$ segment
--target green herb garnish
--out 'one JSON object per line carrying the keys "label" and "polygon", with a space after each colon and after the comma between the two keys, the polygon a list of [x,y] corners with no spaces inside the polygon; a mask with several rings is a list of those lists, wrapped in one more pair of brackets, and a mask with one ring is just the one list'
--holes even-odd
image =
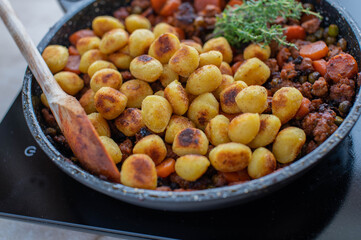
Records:
{"label": "green herb garnish", "polygon": [[295,46],[295,45],[286,41],[286,36],[283,34],[285,29],[280,25],[274,23],[277,17],[281,16],[285,19],[294,19],[299,20],[302,14],[314,15],[321,19],[323,18],[320,14],[313,12],[309,9],[303,8],[302,4],[293,0],[246,0],[241,6],[237,5],[233,7],[227,7],[219,17],[217,17],[217,21],[214,32],[214,36],[223,36],[229,41],[231,45],[238,47],[243,43],[251,42],[267,44],[274,40],[280,44],[288,46]]}

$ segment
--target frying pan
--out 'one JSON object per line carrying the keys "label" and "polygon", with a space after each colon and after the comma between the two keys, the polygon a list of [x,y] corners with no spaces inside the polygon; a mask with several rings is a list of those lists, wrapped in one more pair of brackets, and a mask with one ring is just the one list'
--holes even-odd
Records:
{"label": "frying pan", "polygon": [[[227,207],[246,202],[269,193],[289,183],[309,170],[318,163],[346,137],[356,122],[361,113],[361,101],[359,89],[357,89],[356,100],[347,117],[334,134],[330,137],[314,151],[286,167],[262,178],[237,185],[190,192],[164,192],[131,188],[120,184],[110,183],[90,174],[69,160],[63,149],[57,149],[43,132],[45,128],[45,122],[40,113],[41,109],[39,98],[41,93],[41,89],[33,78],[32,72],[28,68],[25,74],[22,95],[24,113],[29,129],[39,145],[54,163],[65,172],[76,180],[93,189],[115,198],[136,205],[156,209],[176,211],[196,211]],[[47,45],[54,44],[69,45],[68,36],[79,29],[90,28],[93,18],[99,15],[111,15],[117,8],[130,2],[119,0],[84,0],[80,1],[72,0],[59,0],[64,10],[68,11],[63,18],[52,27],[37,47],[41,53]],[[339,26],[341,35],[347,40],[349,48],[347,51],[354,55],[359,65],[361,63],[360,36],[360,30],[356,23],[341,5],[336,0],[311,0],[306,2],[314,4],[316,8],[324,17],[325,24],[335,23]]]}

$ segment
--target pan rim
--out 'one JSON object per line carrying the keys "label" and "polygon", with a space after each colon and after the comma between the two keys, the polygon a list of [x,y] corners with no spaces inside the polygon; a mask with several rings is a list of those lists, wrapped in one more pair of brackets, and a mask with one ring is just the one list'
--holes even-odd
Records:
{"label": "pan rim", "polygon": [[[67,159],[52,145],[43,132],[37,120],[33,106],[32,97],[32,80],[33,76],[28,68],[24,78],[22,94],[22,101],[25,118],[28,126],[37,143],[53,162],[66,173],[78,181],[93,189],[101,192],[113,197],[127,201],[136,200],[163,203],[198,203],[225,198],[249,199],[263,193],[267,189],[271,190],[286,184],[286,180],[294,179],[316,165],[321,159],[341,142],[348,134],[356,123],[361,113],[361,92],[359,89],[354,103],[348,115],[342,124],[328,139],[312,152],[279,171],[270,174],[264,177],[241,184],[232,186],[226,186],[217,188],[187,192],[165,192],[161,191],[140,189],[128,187],[121,184],[107,182],[87,172]],[[44,37],[37,47],[41,53],[62,26],[82,10],[97,1],[94,0],[85,0],[84,2],[63,16],[50,30]],[[352,30],[360,47],[361,37],[361,32],[359,27],[344,7],[339,4],[336,0],[327,0],[327,2],[341,14]],[[165,210],[170,207],[164,206]],[[177,209],[182,208],[179,205]]]}

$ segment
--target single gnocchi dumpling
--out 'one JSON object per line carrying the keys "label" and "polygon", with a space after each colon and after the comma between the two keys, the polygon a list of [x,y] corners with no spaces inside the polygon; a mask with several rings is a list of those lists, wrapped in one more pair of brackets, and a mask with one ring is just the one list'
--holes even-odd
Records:
{"label": "single gnocchi dumpling", "polygon": [[302,102],[303,96],[299,90],[293,87],[284,87],[280,89],[273,95],[272,102],[272,113],[280,119],[282,124],[286,123],[294,117],[298,111],[300,107]]}
{"label": "single gnocchi dumpling", "polygon": [[157,174],[155,165],[151,158],[145,154],[133,154],[124,161],[121,170],[121,183],[129,187],[145,189],[156,189],[157,183]]}
{"label": "single gnocchi dumpling", "polygon": [[252,58],[247,60],[239,67],[234,76],[235,81],[242,81],[246,83],[248,85],[263,85],[267,80],[270,76],[271,72],[269,67],[263,62],[257,58]]}
{"label": "single gnocchi dumpling", "polygon": [[155,38],[154,34],[149,30],[145,29],[140,29],[136,30],[130,35],[129,40],[129,45],[128,43],[129,48],[129,52],[130,56],[135,57],[146,54],[148,50]]}
{"label": "single gnocchi dumpling", "polygon": [[99,136],[102,136],[111,137],[111,133],[110,128],[108,122],[104,119],[100,113],[92,113],[88,115],[88,117],[90,121],[96,130]]}
{"label": "single gnocchi dumpling", "polygon": [[172,144],[174,140],[176,134],[180,131],[187,128],[195,128],[195,124],[192,121],[185,117],[176,115],[173,115],[170,120],[168,125],[166,129],[165,137],[165,141],[168,143]]}
{"label": "single gnocchi dumpling", "polygon": [[240,92],[237,95],[235,99],[237,105],[241,111],[241,112],[246,113],[260,113],[264,112],[267,108],[268,107],[267,96],[268,96],[266,88],[262,87],[264,86],[259,86],[255,85],[254,86],[250,86],[244,89]]}
{"label": "single gnocchi dumpling", "polygon": [[147,82],[153,82],[157,80],[161,75],[163,71],[163,66],[159,61],[152,57],[148,55],[142,55],[132,60],[130,64],[130,71],[133,76],[141,80],[143,80]]}
{"label": "single gnocchi dumpling", "polygon": [[222,81],[222,75],[218,67],[217,67],[213,65],[208,65],[201,67],[189,76],[186,86],[186,91],[194,95],[199,95],[205,93],[211,92],[217,89],[220,85]]}
{"label": "single gnocchi dumpling", "polygon": [[120,86],[121,86],[123,81],[122,79],[122,75],[116,70],[108,68],[97,71],[90,80],[90,86],[93,91],[96,92],[101,88],[104,87],[110,87],[115,89],[118,90]]}
{"label": "single gnocchi dumpling", "polygon": [[245,169],[248,165],[251,159],[252,155],[251,149],[247,146],[239,143],[226,143],[217,146],[210,151],[209,156],[210,161],[213,167],[217,170],[223,172],[234,172],[239,171]]}
{"label": "single gnocchi dumpling", "polygon": [[233,73],[232,69],[228,63],[223,61],[220,66],[221,67],[219,67],[222,74],[228,75],[233,77]]}
{"label": "single gnocchi dumpling", "polygon": [[128,54],[118,51],[118,52],[113,53],[108,56],[109,59],[117,68],[122,69],[129,69],[130,65],[131,62],[133,58]]}
{"label": "single gnocchi dumpling", "polygon": [[153,90],[152,89],[148,83],[144,81],[135,79],[136,80],[130,80],[126,82],[121,86],[120,91],[127,96],[128,101],[127,102],[127,107],[130,108],[140,108],[144,99],[148,96],[153,94]]}
{"label": "single gnocchi dumpling", "polygon": [[160,61],[163,64],[167,64],[176,51],[180,48],[180,42],[177,36],[173,34],[169,33],[165,33],[158,37],[150,46],[148,54],[153,57]]}
{"label": "single gnocchi dumpling", "polygon": [[223,115],[217,115],[217,116],[210,120],[206,127],[205,132],[208,138],[213,145],[216,146],[221,144],[230,142],[230,140],[228,134],[229,123],[230,123],[229,119]]}
{"label": "single gnocchi dumpling", "polygon": [[135,14],[133,14],[125,18],[125,27],[128,32],[131,33],[138,29],[149,29],[151,28],[151,24],[149,20],[143,16],[141,15]]}
{"label": "single gnocchi dumpling", "polygon": [[72,72],[65,71],[55,74],[54,77],[55,79],[59,85],[64,91],[70,95],[74,95],[78,93],[84,86],[84,81],[76,74]]}
{"label": "single gnocchi dumpling", "polygon": [[107,61],[101,60],[99,60],[94,62],[89,66],[88,70],[88,74],[91,79],[95,73],[100,70],[105,69],[110,69],[117,70],[116,66],[112,63]]}
{"label": "single gnocchi dumpling", "polygon": [[233,57],[233,53],[230,45],[227,40],[223,37],[217,37],[219,38],[214,38],[209,40],[204,44],[203,48],[204,52],[207,52],[213,50],[221,52],[223,56],[223,61],[229,63],[232,61]]}
{"label": "single gnocchi dumpling", "polygon": [[241,111],[237,104],[236,100],[235,100],[237,95],[244,89],[248,86],[247,85],[246,83],[242,81],[235,81],[235,82],[228,86],[223,90],[220,93],[220,99],[221,107],[223,112],[231,114],[240,113]]}
{"label": "single gnocchi dumpling", "polygon": [[134,154],[145,154],[149,156],[154,161],[155,165],[157,165],[161,163],[165,158],[167,154],[167,149],[162,139],[157,135],[152,134],[154,135],[149,135],[143,138],[134,146],[133,151]]}
{"label": "single gnocchi dumpling", "polygon": [[184,77],[188,77],[189,76],[198,68],[200,59],[198,51],[194,48],[186,45],[184,45],[177,51],[174,54],[169,61],[169,65],[171,69],[179,75]]}
{"label": "single gnocchi dumpling", "polygon": [[121,132],[126,136],[130,137],[135,135],[137,133],[145,126],[144,122],[142,118],[142,115],[140,110],[136,108],[128,108],[122,112],[115,120],[114,123],[117,129]]}
{"label": "single gnocchi dumpling", "polygon": [[276,160],[273,154],[267,149],[262,147],[257,149],[253,152],[252,157],[247,169],[248,173],[251,178],[256,179],[262,177],[271,173],[275,171],[277,166]]}
{"label": "single gnocchi dumpling", "polygon": [[207,52],[200,54],[200,62],[199,66],[202,67],[206,65],[214,65],[218,67],[222,64],[223,56],[221,52],[212,50],[212,51]]}
{"label": "single gnocchi dumpling", "polygon": [[176,161],[175,166],[175,170],[178,175],[182,178],[188,181],[195,181],[201,177],[207,170],[210,165],[209,161],[206,157],[198,155],[189,154],[178,158]]}
{"label": "single gnocchi dumpling", "polygon": [[180,83],[176,80],[175,80],[167,86],[164,90],[164,97],[168,100],[171,105],[173,109],[173,112],[178,115],[182,115],[186,113],[188,109],[189,104],[189,100],[187,94],[185,90]]}
{"label": "single gnocchi dumpling", "polygon": [[97,110],[105,119],[110,120],[114,119],[120,115],[124,110],[126,106],[127,102],[127,98],[124,94],[117,90],[113,88],[109,87],[101,87],[95,94],[94,98],[95,106]]}
{"label": "single gnocchi dumpling", "polygon": [[86,91],[79,100],[80,105],[81,105],[87,114],[90,114],[96,112],[96,110],[94,100],[94,96],[95,94],[93,90],[91,89],[90,89]]}
{"label": "single gnocchi dumpling", "polygon": [[42,56],[47,65],[52,73],[54,74],[63,70],[65,67],[67,63],[69,57],[69,53],[67,48],[63,46],[57,45],[50,45],[43,50]]}
{"label": "single gnocchi dumpling", "polygon": [[104,34],[104,35],[99,44],[99,50],[104,54],[109,54],[121,49],[122,48],[128,44],[129,35],[125,30],[121,29],[114,29]]}
{"label": "single gnocchi dumpling", "polygon": [[181,43],[181,47],[185,45],[195,48],[198,52],[200,54],[204,53],[203,52],[203,47],[198,43],[193,40],[182,40]]}
{"label": "single gnocchi dumpling", "polygon": [[228,130],[228,135],[230,139],[234,142],[245,144],[247,144],[253,140],[257,135],[259,131],[260,127],[260,119],[258,114],[250,113],[245,113],[236,117],[230,122]]}
{"label": "single gnocchi dumpling", "polygon": [[188,112],[188,118],[194,122],[198,128],[202,129],[204,130],[209,121],[213,118],[219,114],[219,103],[211,93],[205,93],[201,95],[200,95],[193,100],[189,107]]}
{"label": "single gnocchi dumpling", "polygon": [[261,60],[261,61],[265,61],[269,58],[271,54],[271,50],[269,46],[267,45],[252,43],[245,48],[244,51],[243,55],[245,60],[250,59],[255,57]]}
{"label": "single gnocchi dumpling", "polygon": [[76,48],[80,55],[82,55],[89,50],[93,49],[97,49],[99,48],[100,40],[101,42],[100,38],[99,38],[95,36],[88,36],[90,37],[85,37],[81,38],[77,41]]}
{"label": "single gnocchi dumpling", "polygon": [[177,154],[179,156],[183,156],[189,154],[195,154],[204,155],[207,153],[209,142],[204,132],[199,129],[193,128],[187,128],[178,132],[175,136],[172,148],[173,152]]}
{"label": "single gnocchi dumpling", "polygon": [[92,22],[92,28],[94,32],[97,36],[101,37],[107,32],[111,30],[121,28],[119,29],[124,29],[124,25],[117,19],[111,16],[97,16]]}
{"label": "single gnocchi dumpling", "polygon": [[172,26],[166,23],[162,22],[163,23],[159,23],[154,27],[153,31],[155,38],[157,38],[163,34],[168,33],[170,33],[178,36],[178,34],[175,28]]}
{"label": "single gnocchi dumpling", "polygon": [[106,150],[106,151],[110,156],[114,163],[117,164],[121,162],[122,158],[122,153],[119,147],[115,142],[114,140],[109,137],[105,136],[101,136],[99,137]]}
{"label": "single gnocchi dumpling", "polygon": [[79,68],[80,72],[84,73],[88,73],[88,70],[91,64],[99,60],[105,60],[106,58],[107,57],[103,54],[97,49],[93,49],[84,53],[81,57]]}
{"label": "single gnocchi dumpling", "polygon": [[141,110],[142,108],[142,117],[145,124],[150,130],[156,133],[162,133],[166,128],[168,124],[172,114],[172,108],[170,104],[164,97],[152,95],[153,96],[148,96],[143,100]]}

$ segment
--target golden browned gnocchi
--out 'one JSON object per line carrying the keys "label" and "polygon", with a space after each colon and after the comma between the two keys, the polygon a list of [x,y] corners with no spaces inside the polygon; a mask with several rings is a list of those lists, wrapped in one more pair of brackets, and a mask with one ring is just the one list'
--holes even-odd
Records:
{"label": "golden browned gnocchi", "polygon": [[40,97],[40,99],[43,105],[47,107],[48,108],[50,108],[48,101],[44,93],[42,93]]}
{"label": "golden browned gnocchi", "polygon": [[43,50],[42,56],[47,65],[53,74],[62,71],[65,67],[67,63],[69,56],[68,50],[66,47],[58,45],[50,45]]}
{"label": "golden browned gnocchi", "polygon": [[122,112],[115,120],[114,123],[117,129],[121,132],[126,136],[130,137],[133,136],[141,130],[141,128],[145,126],[144,121],[143,123],[142,115],[140,110],[136,108],[128,108]]}
{"label": "golden browned gnocchi", "polygon": [[166,23],[162,22],[163,23],[159,23],[154,27],[153,31],[155,38],[157,38],[163,34],[168,33],[175,34],[173,35],[178,35],[178,34],[175,28],[172,26]]}
{"label": "golden browned gnocchi", "polygon": [[267,108],[268,107],[267,96],[268,96],[266,88],[262,86],[254,85],[255,86],[250,86],[242,90],[242,91],[238,93],[235,99],[237,105],[241,111],[241,112],[246,113],[260,113],[264,112]]}
{"label": "golden browned gnocchi", "polygon": [[91,89],[90,89],[86,91],[79,100],[79,101],[81,105],[84,109],[87,114],[90,114],[96,112],[96,110],[94,100],[94,96],[95,94],[93,90]]}
{"label": "golden browned gnocchi", "polygon": [[195,72],[190,75],[187,81],[186,88],[187,92],[188,92],[194,95],[198,95],[216,90],[220,85],[222,81],[222,75],[220,71],[216,66],[212,65],[208,65],[201,67],[195,71]]}
{"label": "golden browned gnocchi", "polygon": [[153,82],[157,80],[161,75],[163,71],[163,67],[161,63],[156,59],[148,55],[141,55],[141,56],[134,58],[130,64],[130,71],[133,76],[141,80],[143,80],[149,82]]}
{"label": "golden browned gnocchi", "polygon": [[168,64],[167,64],[163,66],[163,72],[159,79],[163,87],[167,87],[168,85],[169,84],[175,80],[179,80],[179,78],[178,74],[173,71],[169,66]]}
{"label": "golden browned gnocchi", "polygon": [[185,45],[195,48],[197,50],[199,54],[203,53],[203,47],[198,43],[192,40],[182,40],[181,43],[181,47]]}
{"label": "golden browned gnocchi", "polygon": [[280,89],[273,95],[272,102],[272,113],[280,119],[282,124],[286,123],[287,122],[293,118],[296,114],[301,105],[301,104],[303,97],[300,91],[297,89],[293,87],[284,87]]}
{"label": "golden browned gnocchi", "polygon": [[235,99],[238,94],[244,89],[247,87],[247,84],[242,81],[237,81],[228,86],[220,92],[220,99],[221,107],[223,112],[231,114],[240,113],[241,111],[238,106]]}
{"label": "golden browned gnocchi", "polygon": [[128,32],[131,33],[138,29],[149,29],[151,28],[151,24],[148,19],[143,16],[137,14],[133,14],[125,18],[125,27]]}
{"label": "golden browned gnocchi", "polygon": [[100,113],[92,113],[87,116],[96,130],[99,136],[105,136],[110,137],[111,135],[110,126],[109,128],[108,122],[104,119]]}
{"label": "golden browned gnocchi", "polygon": [[121,28],[119,29],[124,29],[124,25],[117,19],[113,17],[109,16],[99,16],[95,18],[92,23],[92,28],[94,32],[97,36],[101,37],[107,32],[111,30]]}
{"label": "golden browned gnocchi", "polygon": [[198,128],[203,129],[205,129],[206,126],[210,120],[219,114],[219,103],[211,93],[205,93],[201,95],[200,95],[193,100],[189,107],[188,112],[188,118],[194,122]]}
{"label": "golden browned gnocchi", "polygon": [[306,140],[306,136],[305,132],[301,129],[296,127],[288,127],[279,132],[274,142],[273,146],[272,151],[277,161],[281,163],[289,163],[295,160],[300,152]]}
{"label": "golden browned gnocchi", "polygon": [[156,92],[155,91],[154,95],[161,96],[162,97],[166,97],[164,95],[164,91],[162,90],[160,90]]}
{"label": "golden browned gnocchi", "polygon": [[259,115],[260,121],[260,128],[258,132],[256,137],[247,145],[251,147],[252,148],[257,148],[266,146],[272,143],[276,137],[282,124],[278,117],[274,115],[264,114]]}
{"label": "golden browned gnocchi", "polygon": [[123,53],[119,51],[120,52],[113,53],[108,56],[109,59],[117,68],[122,69],[129,69],[130,63],[131,62],[133,58],[130,55]]}
{"label": "golden browned gnocchi", "polygon": [[168,100],[171,105],[173,109],[173,112],[178,115],[182,115],[186,113],[188,109],[189,104],[189,100],[187,94],[185,90],[180,83],[176,80],[175,80],[167,86],[164,90],[164,97]]}
{"label": "golden browned gnocchi", "polygon": [[173,115],[170,120],[168,125],[166,129],[165,137],[165,141],[168,143],[173,143],[175,136],[178,132],[184,129],[189,128],[194,128],[195,126],[195,124],[187,118],[182,116],[174,115]]}
{"label": "golden browned gnocchi", "polygon": [[247,146],[239,143],[226,143],[217,146],[210,151],[209,155],[209,159],[213,167],[217,170],[223,172],[234,172],[242,170],[247,167],[251,159],[252,155],[251,149]]}
{"label": "golden browned gnocchi", "polygon": [[91,89],[95,92],[97,92],[100,88],[105,87],[110,87],[118,90],[122,83],[122,75],[116,70],[108,68],[104,69],[102,69],[96,72],[91,79],[90,84]]}
{"label": "golden browned gnocchi", "polygon": [[71,72],[63,71],[64,72],[60,72],[54,75],[54,77],[57,82],[64,91],[70,95],[74,95],[78,93],[84,86],[84,81],[76,74]]}
{"label": "golden browned gnocchi", "polygon": [[210,120],[206,127],[205,132],[208,138],[213,145],[216,146],[221,144],[230,142],[229,135],[228,137],[228,132],[229,124],[230,122],[228,118],[222,115],[217,115],[217,116]]}
{"label": "golden browned gnocchi", "polygon": [[201,67],[207,65],[214,65],[218,67],[222,64],[223,56],[221,52],[212,50],[212,51],[207,52],[200,54],[200,61],[199,66]]}
{"label": "golden browned gnocchi", "polygon": [[186,45],[184,45],[177,51],[174,54],[169,61],[169,67],[180,76],[187,77],[189,76],[198,68],[199,64],[199,60],[200,60],[198,51],[194,48]]}
{"label": "golden browned gnocchi", "polygon": [[127,107],[132,108],[140,108],[142,104],[142,101],[148,96],[153,94],[153,90],[152,89],[148,83],[141,80],[130,80],[126,82],[121,86],[120,91],[127,96],[128,101],[127,102]]}
{"label": "golden browned gnocchi", "polygon": [[169,33],[165,33],[158,37],[150,46],[148,54],[153,57],[160,61],[163,65],[164,64],[168,63],[170,59],[174,54],[180,47],[180,42],[177,36],[173,34]]}
{"label": "golden browned gnocchi", "polygon": [[97,49],[93,49],[84,53],[81,57],[79,68],[80,72],[84,73],[88,73],[88,69],[92,63],[93,63],[99,60],[106,60],[106,56],[103,54]]}
{"label": "golden browned gnocchi", "polygon": [[228,63],[223,61],[220,66],[221,67],[219,67],[222,74],[224,74],[229,75],[233,77],[233,73],[232,69]]}
{"label": "golden browned gnocchi", "polygon": [[224,37],[217,37],[219,38],[214,38],[209,40],[204,44],[203,48],[204,52],[207,52],[213,50],[221,52],[223,56],[223,61],[229,63],[232,61],[233,57],[233,53],[231,47],[228,42]]}
{"label": "golden browned gnocchi", "polygon": [[176,161],[175,166],[175,170],[178,175],[182,178],[188,181],[195,181],[201,177],[207,170],[210,165],[209,161],[206,157],[198,155],[190,154],[178,158]]}
{"label": "golden browned gnocchi", "polygon": [[230,139],[234,142],[245,144],[247,144],[250,142],[255,138],[259,131],[260,127],[260,121],[259,114],[251,113],[245,113],[236,117],[230,122],[228,130],[228,135]]}
{"label": "golden browned gnocchi", "polygon": [[91,79],[95,73],[100,70],[105,69],[110,69],[117,70],[116,66],[110,62],[102,60],[98,60],[91,64],[88,69],[88,74]]}
{"label": "golden browned gnocchi", "polygon": [[130,56],[135,57],[145,54],[146,54],[148,50],[155,38],[154,34],[149,30],[145,29],[138,29],[131,34],[129,38],[129,52]]}
{"label": "golden browned gnocchi", "polygon": [[234,76],[235,81],[243,81],[248,85],[263,85],[267,80],[270,76],[271,72],[268,66],[263,62],[257,58],[251,58],[246,61],[239,67]]}
{"label": "golden browned gnocchi", "polygon": [[89,50],[93,49],[97,49],[99,48],[100,40],[101,42],[100,38],[96,37],[86,37],[79,39],[76,45],[76,48],[80,55],[82,55]]}
{"label": "golden browned gnocchi", "polygon": [[124,94],[117,90],[113,88],[109,87],[101,87],[95,94],[94,98],[95,106],[97,110],[105,119],[110,120],[114,119],[120,115],[124,110],[126,106],[127,102],[127,98]]}
{"label": "golden browned gnocchi", "polygon": [[277,165],[276,160],[273,154],[267,149],[262,147],[255,150],[252,155],[251,161],[250,161],[247,169],[248,173],[251,178],[256,179],[262,177],[271,173],[276,170]]}
{"label": "golden browned gnocchi", "polygon": [[204,155],[207,153],[209,142],[204,132],[199,129],[195,128],[187,128],[180,131],[175,135],[172,147],[173,152],[177,154],[179,156],[183,156],[189,154],[195,154]]}
{"label": "golden browned gnocchi", "polygon": [[269,58],[271,54],[271,50],[269,46],[267,45],[257,44],[253,43],[249,45],[244,49],[244,51],[243,55],[245,60],[250,59],[255,57],[261,60],[261,61],[265,61]]}
{"label": "golden browned gnocchi", "polygon": [[124,161],[121,170],[121,183],[127,186],[136,188],[147,189],[155,189],[157,185],[157,174],[154,162],[152,160],[150,157],[144,154],[133,154]]}
{"label": "golden browned gnocchi", "polygon": [[141,108],[142,110],[142,117],[145,124],[150,130],[156,133],[160,133],[164,131],[166,128],[169,122],[170,118],[172,114],[172,108],[170,104],[164,97],[152,95],[153,96],[148,96],[143,100]]}
{"label": "golden browned gnocchi", "polygon": [[122,153],[119,147],[115,142],[114,140],[109,137],[105,136],[101,136],[99,137],[107,152],[110,156],[111,158],[114,162],[116,164],[122,161]]}
{"label": "golden browned gnocchi", "polygon": [[129,35],[125,30],[121,29],[114,29],[104,34],[104,35],[99,44],[99,50],[104,54],[109,54],[121,49],[122,48],[128,44]]}
{"label": "golden browned gnocchi", "polygon": [[223,74],[222,76],[222,80],[221,83],[215,91],[213,91],[213,94],[216,98],[218,101],[220,98],[220,94],[222,91],[233,83],[234,83],[234,78],[232,76]]}
{"label": "golden browned gnocchi", "polygon": [[161,137],[157,136],[159,135],[149,135],[143,138],[134,146],[133,151],[134,154],[145,154],[149,156],[154,161],[155,165],[157,165],[161,163],[165,158],[167,154],[167,149]]}

